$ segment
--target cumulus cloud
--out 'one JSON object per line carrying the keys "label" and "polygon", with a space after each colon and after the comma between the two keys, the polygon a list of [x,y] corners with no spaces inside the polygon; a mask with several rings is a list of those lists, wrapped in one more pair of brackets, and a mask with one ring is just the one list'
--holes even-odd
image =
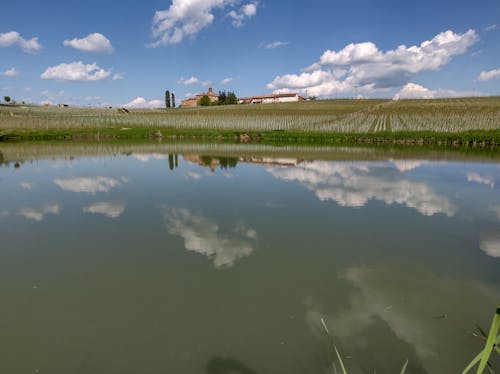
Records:
{"label": "cumulus cloud", "polygon": [[400,204],[413,209],[426,216],[430,216],[441,213],[452,217],[455,213],[456,209],[446,196],[439,195],[426,183],[405,179],[403,174],[398,169],[398,165],[392,167],[388,164],[374,163],[311,162],[294,167],[272,167],[267,169],[274,177],[284,180],[297,182],[309,190],[314,192],[318,199],[322,201],[332,200],[341,206],[350,207],[361,207],[365,205],[371,200],[377,200],[382,201],[389,205]]}
{"label": "cumulus cloud", "polygon": [[474,91],[461,91],[451,90],[447,89],[431,90],[420,85],[413,83],[408,83],[399,91],[395,94],[393,98],[394,100],[405,99],[426,99],[439,98],[462,97],[470,97],[485,96],[486,94],[480,92]]}
{"label": "cumulus cloud", "polygon": [[138,97],[127,103],[122,106],[129,108],[137,108],[150,109],[162,107],[165,103],[157,99],[149,101],[142,97]]}
{"label": "cumulus cloud", "polygon": [[14,77],[20,75],[20,72],[18,71],[13,67],[13,68],[5,70],[6,71],[2,72],[2,75],[8,77]]}
{"label": "cumulus cloud", "polygon": [[108,39],[103,35],[99,33],[92,33],[85,37],[80,39],[76,38],[69,40],[64,40],[63,45],[82,51],[86,52],[103,53],[113,53],[113,48],[109,39]]}
{"label": "cumulus cloud", "polygon": [[212,82],[209,80],[203,81],[199,79],[199,78],[195,76],[192,76],[188,78],[187,79],[183,77],[182,77],[178,79],[177,83],[188,86],[191,85],[200,85],[207,86],[211,84]]}
{"label": "cumulus cloud", "polygon": [[233,19],[232,20],[232,25],[235,27],[239,27],[243,26],[246,20],[256,15],[257,11],[257,4],[255,3],[250,3],[242,6],[239,10],[240,11],[233,10],[229,12],[228,11],[228,16]]}
{"label": "cumulus cloud", "polygon": [[46,204],[42,208],[38,209],[32,208],[22,208],[19,212],[19,214],[27,219],[38,221],[42,221],[45,217],[45,216],[49,214],[58,215],[60,211],[60,205],[56,203]]}
{"label": "cumulus cloud", "polygon": [[[331,50],[325,51],[318,61],[308,67],[300,74],[289,74],[275,77],[266,87],[277,92],[286,92],[297,91],[316,96],[326,96],[338,93],[351,93],[355,90],[366,92],[382,91],[403,86],[408,83],[412,77],[421,72],[438,70],[450,62],[453,57],[463,54],[479,40],[478,35],[473,29],[462,34],[458,34],[452,31],[443,32],[417,46],[409,46],[401,45],[392,50],[382,51],[372,42],[354,43],[348,45],[339,51]],[[339,71],[346,73],[338,75]]]}
{"label": "cumulus cloud", "polygon": [[223,79],[222,79],[220,83],[222,85],[226,85],[236,80],[235,79],[234,77],[228,77]]}
{"label": "cumulus cloud", "polygon": [[125,177],[120,179],[115,178],[100,176],[95,177],[86,177],[64,178],[55,178],[54,183],[62,189],[66,191],[81,193],[95,194],[98,192],[108,192],[114,188],[119,186],[123,183],[127,181]]}
{"label": "cumulus cloud", "polygon": [[495,184],[495,181],[493,177],[480,175],[477,173],[471,172],[466,174],[467,180],[469,182],[477,183],[480,184],[484,184],[490,187],[490,188],[494,188]]}
{"label": "cumulus cloud", "polygon": [[[156,47],[160,45],[175,44],[182,42],[186,38],[194,38],[199,32],[213,23],[215,18],[214,11],[233,7],[240,1],[234,0],[173,0],[168,10],[156,11],[153,20],[152,33],[156,41],[150,44],[151,47]],[[233,10],[229,16],[233,19],[233,25],[237,26],[241,26],[245,20],[255,15],[257,10],[257,3],[250,3],[242,6],[238,11]]]}
{"label": "cumulus cloud", "polygon": [[122,73],[116,73],[112,76],[112,80],[114,81],[123,80],[124,78],[124,74]]}
{"label": "cumulus cloud", "polygon": [[95,203],[83,208],[82,211],[86,213],[95,214],[100,214],[112,219],[119,218],[125,210],[125,202],[113,202],[105,201],[103,202],[99,202]]}
{"label": "cumulus cloud", "polygon": [[97,81],[108,78],[111,74],[111,71],[102,69],[95,63],[91,64],[85,64],[80,61],[76,62],[68,63],[63,63],[59,65],[47,68],[45,72],[40,75],[41,79],[51,79],[61,81],[86,82]]}
{"label": "cumulus cloud", "polygon": [[43,46],[39,42],[37,36],[29,40],[24,39],[17,31],[11,31],[6,33],[0,33],[0,47],[8,47],[16,45],[20,47],[24,52],[32,54],[36,54],[40,52]]}
{"label": "cumulus cloud", "polygon": [[497,232],[492,232],[486,233],[481,236],[480,245],[480,249],[490,257],[500,258],[500,231],[495,231]]}
{"label": "cumulus cloud", "polygon": [[494,69],[492,70],[486,71],[482,71],[478,77],[477,80],[482,82],[487,81],[500,77],[500,69]]}
{"label": "cumulus cloud", "polygon": [[184,245],[186,250],[196,252],[204,255],[210,258],[213,262],[216,268],[232,267],[236,261],[242,258],[250,256],[254,252],[254,247],[257,237],[257,232],[253,229],[242,224],[238,224],[231,230],[224,233],[216,223],[200,214],[194,213],[189,210],[180,208],[166,208],[165,223],[170,234],[181,236],[184,240]]}
{"label": "cumulus cloud", "polygon": [[265,49],[274,49],[283,46],[289,45],[290,43],[291,42],[283,41],[274,41],[272,42],[263,44],[262,47]]}
{"label": "cumulus cloud", "polygon": [[394,98],[395,100],[404,99],[421,99],[421,98],[425,99],[434,98],[434,93],[430,90],[420,85],[413,83],[408,83],[397,93],[395,94]]}

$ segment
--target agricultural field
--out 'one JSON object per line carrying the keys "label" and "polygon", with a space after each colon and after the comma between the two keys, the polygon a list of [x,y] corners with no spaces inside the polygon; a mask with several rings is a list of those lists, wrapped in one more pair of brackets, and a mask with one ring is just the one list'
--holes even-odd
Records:
{"label": "agricultural field", "polygon": [[456,133],[473,130],[498,130],[500,126],[500,97],[488,97],[486,98],[470,98],[423,100],[403,100],[399,101],[375,99],[363,100],[322,100],[306,102],[264,105],[243,105],[180,109],[132,110],[128,112],[118,108],[106,109],[84,108],[67,108],[28,106],[0,106],[0,132],[25,131],[103,129],[143,128],[160,129],[164,128],[175,129],[254,131],[272,131],[352,133],[362,133],[424,131],[431,131],[445,133]]}

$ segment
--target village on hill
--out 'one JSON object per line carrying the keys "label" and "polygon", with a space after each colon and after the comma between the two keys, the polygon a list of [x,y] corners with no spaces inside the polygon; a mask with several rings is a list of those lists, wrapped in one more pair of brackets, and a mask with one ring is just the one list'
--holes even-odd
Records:
{"label": "village on hill", "polygon": [[232,94],[236,102],[229,102],[232,104],[266,104],[279,103],[305,101],[305,98],[296,93],[268,94],[242,98],[238,98],[231,92],[226,95],[225,91],[218,94],[215,93],[211,87],[210,87],[206,93],[200,93],[195,95],[195,96],[182,101],[180,106],[183,108],[189,108],[201,106],[206,106],[218,103],[222,95],[229,98]]}

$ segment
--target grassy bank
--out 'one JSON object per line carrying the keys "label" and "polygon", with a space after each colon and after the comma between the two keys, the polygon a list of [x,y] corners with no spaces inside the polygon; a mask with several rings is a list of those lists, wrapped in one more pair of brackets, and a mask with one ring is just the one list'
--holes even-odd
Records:
{"label": "grassy bank", "polygon": [[393,100],[330,100],[268,105],[242,105],[187,109],[153,110],[134,110],[127,112],[120,109],[66,108],[25,106],[12,107],[0,106],[0,140],[64,140],[87,139],[91,140],[112,139],[145,139],[149,138],[198,139],[226,142],[260,142],[268,144],[288,143],[307,144],[396,144],[419,145],[443,145],[487,147],[500,145],[500,97],[484,98],[391,101]]}

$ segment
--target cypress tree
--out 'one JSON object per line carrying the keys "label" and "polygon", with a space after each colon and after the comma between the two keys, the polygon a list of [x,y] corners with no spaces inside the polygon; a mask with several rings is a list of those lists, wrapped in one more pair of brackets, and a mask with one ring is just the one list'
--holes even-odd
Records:
{"label": "cypress tree", "polygon": [[171,98],[172,104],[172,108],[175,108],[176,107],[175,100],[175,95],[172,91]]}
{"label": "cypress tree", "polygon": [[168,89],[165,93],[165,106],[167,109],[170,108],[171,103],[170,100],[170,92]]}

